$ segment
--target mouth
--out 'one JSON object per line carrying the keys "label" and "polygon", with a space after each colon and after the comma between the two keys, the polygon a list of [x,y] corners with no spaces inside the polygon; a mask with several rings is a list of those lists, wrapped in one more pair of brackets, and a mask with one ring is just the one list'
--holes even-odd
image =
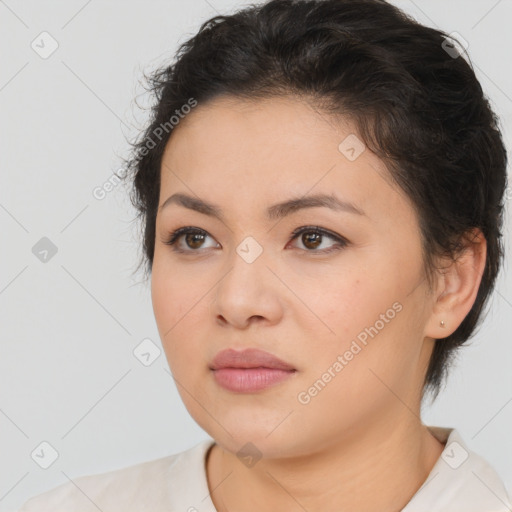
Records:
{"label": "mouth", "polygon": [[218,353],[210,367],[216,383],[228,391],[243,393],[249,393],[263,390],[282,382],[294,375],[297,371],[294,367],[270,353],[256,349],[247,349],[243,351],[228,349]]}
{"label": "mouth", "polygon": [[249,393],[263,390],[286,380],[292,375],[296,373],[296,370],[284,370],[259,367],[260,368],[225,368],[213,370],[213,374],[216,381],[223,388],[234,392]]}

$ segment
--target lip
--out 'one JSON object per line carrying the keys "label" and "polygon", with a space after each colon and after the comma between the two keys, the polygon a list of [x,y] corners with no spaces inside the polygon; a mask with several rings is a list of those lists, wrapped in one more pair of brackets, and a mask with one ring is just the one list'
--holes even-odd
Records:
{"label": "lip", "polygon": [[210,368],[217,384],[230,391],[242,393],[250,393],[263,390],[284,381],[297,371],[289,364],[269,353],[258,349],[248,349],[241,351],[227,349],[218,353],[214,359]]}
{"label": "lip", "polygon": [[296,369],[294,367],[270,353],[259,349],[250,348],[241,351],[237,351],[233,349],[228,349],[220,351],[214,358],[210,367],[213,371],[225,368],[237,368],[241,369],[258,368],[285,370],[289,371]]}

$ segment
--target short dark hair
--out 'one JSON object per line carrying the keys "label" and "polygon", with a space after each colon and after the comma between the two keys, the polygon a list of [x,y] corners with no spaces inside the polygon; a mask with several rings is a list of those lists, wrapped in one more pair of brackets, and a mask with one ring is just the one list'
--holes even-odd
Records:
{"label": "short dark hair", "polygon": [[218,15],[204,22],[197,33],[179,47],[174,62],[161,67],[145,78],[155,99],[148,125],[131,144],[130,157],[124,160],[126,175],[132,184],[131,200],[142,222],[143,254],[139,265],[146,263],[146,277],[151,273],[155,242],[155,224],[159,198],[161,159],[172,130],[168,129],[170,118],[193,98],[200,105],[218,97],[225,96],[251,101],[274,96],[293,96],[312,103],[321,111],[334,116],[346,116],[353,121],[366,145],[384,161],[392,179],[410,197],[417,213],[421,230],[426,279],[431,287],[437,256],[456,257],[473,228],[479,228],[487,240],[487,256],[481,283],[473,306],[458,328],[450,336],[436,341],[423,387],[437,397],[456,349],[473,335],[495,283],[503,257],[502,232],[507,156],[495,115],[476,77],[469,56],[455,49],[458,42],[445,32],[424,26],[384,0],[272,0],[259,5],[253,4],[231,15]]}

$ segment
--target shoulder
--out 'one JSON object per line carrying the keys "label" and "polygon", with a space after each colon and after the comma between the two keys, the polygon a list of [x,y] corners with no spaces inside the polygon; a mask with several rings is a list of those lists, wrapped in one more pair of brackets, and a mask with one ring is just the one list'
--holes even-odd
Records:
{"label": "shoulder", "polygon": [[429,512],[433,510],[441,512],[450,512],[454,510],[463,510],[467,512],[511,512],[511,502],[503,482],[490,463],[477,453],[471,450],[462,438],[458,431],[452,428],[430,427],[429,429],[441,442],[445,443],[445,447],[440,457],[432,469],[427,479],[402,512]]}
{"label": "shoulder", "polygon": [[197,478],[204,465],[204,456],[211,445],[212,441],[204,441],[182,452],[108,472],[74,478],[52,489],[29,499],[17,512],[76,512],[121,511],[125,512],[147,510],[157,511],[169,510],[169,506],[173,505],[176,495],[175,491],[189,484]]}

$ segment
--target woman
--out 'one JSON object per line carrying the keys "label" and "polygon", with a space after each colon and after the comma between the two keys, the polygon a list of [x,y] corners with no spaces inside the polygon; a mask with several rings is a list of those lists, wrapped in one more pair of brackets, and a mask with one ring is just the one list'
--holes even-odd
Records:
{"label": "woman", "polygon": [[156,102],[150,124],[134,146],[127,167],[134,186],[132,199],[144,224],[144,267],[150,277],[155,316],[166,357],[182,398],[193,419],[213,438],[183,452],[107,473],[82,477],[29,500],[20,511],[256,511],[267,510],[495,512],[511,509],[504,485],[489,464],[468,447],[455,428],[428,426],[421,421],[421,401],[437,395],[456,351],[472,335],[496,280],[502,257],[503,198],[506,185],[506,154],[496,119],[471,68],[453,40],[445,34],[417,23],[383,0],[274,0],[208,21],[178,52],[177,61],[151,76]]}

